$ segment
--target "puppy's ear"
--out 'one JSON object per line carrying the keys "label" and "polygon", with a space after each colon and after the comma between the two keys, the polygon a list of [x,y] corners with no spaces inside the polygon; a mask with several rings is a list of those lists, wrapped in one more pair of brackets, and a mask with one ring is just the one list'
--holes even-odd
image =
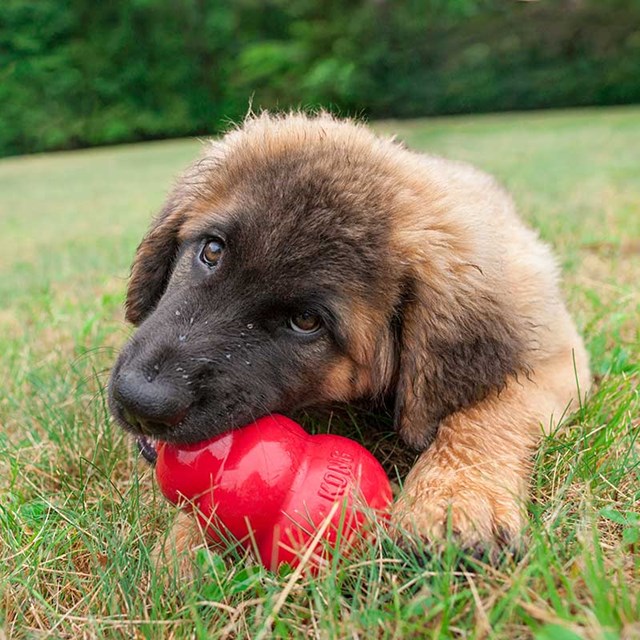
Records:
{"label": "puppy's ear", "polygon": [[132,265],[125,305],[125,316],[128,321],[137,326],[151,313],[164,293],[170,277],[179,246],[178,233],[183,221],[183,214],[177,207],[176,197],[171,197],[153,222],[147,234],[139,245]]}
{"label": "puppy's ear", "polygon": [[435,287],[419,277],[413,277],[408,284],[401,313],[398,378],[395,405],[395,425],[401,436],[408,444],[420,450],[429,446],[435,437],[440,422],[449,415],[481,400],[494,391],[499,391],[505,384],[508,376],[528,370],[524,362],[525,338],[522,334],[521,323],[485,290],[481,293],[475,287],[458,283]]}

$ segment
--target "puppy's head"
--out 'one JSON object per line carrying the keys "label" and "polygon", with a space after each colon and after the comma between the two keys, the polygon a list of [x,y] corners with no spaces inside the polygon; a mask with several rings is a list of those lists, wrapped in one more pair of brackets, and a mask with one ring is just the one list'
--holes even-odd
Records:
{"label": "puppy's head", "polygon": [[[417,447],[427,446],[440,419],[500,386],[507,375],[517,369],[520,347],[516,331],[495,300],[487,299],[482,310],[464,303],[470,284],[461,271],[451,283],[451,266],[469,262],[466,255],[443,257],[435,227],[425,236],[440,188],[421,175],[418,157],[354,124],[322,116],[313,118],[297,115],[275,118],[264,114],[209,146],[204,155],[180,180],[140,246],[134,262],[126,301],[127,319],[139,328],[122,352],[112,372],[109,393],[111,408],[119,423],[134,433],[182,443],[204,439],[272,412],[287,413],[308,406],[396,393],[396,420],[402,435]],[[431,256],[428,239],[435,240]]]}

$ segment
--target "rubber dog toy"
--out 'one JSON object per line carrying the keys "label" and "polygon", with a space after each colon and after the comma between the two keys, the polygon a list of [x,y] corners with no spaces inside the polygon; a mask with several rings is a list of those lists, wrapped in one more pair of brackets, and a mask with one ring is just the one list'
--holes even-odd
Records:
{"label": "rubber dog toy", "polygon": [[229,533],[245,547],[254,550],[265,567],[274,570],[283,562],[297,566],[305,552],[310,550],[309,563],[314,568],[325,562],[331,549],[348,549],[361,535],[373,512],[379,512],[384,519],[393,496],[387,476],[378,461],[362,446],[347,438],[334,435],[309,435],[295,422],[281,415],[269,415],[251,424],[201,443],[177,446],[169,443],[159,443],[157,450],[156,477],[162,493],[172,502],[195,514],[211,542],[221,543],[225,533]]}

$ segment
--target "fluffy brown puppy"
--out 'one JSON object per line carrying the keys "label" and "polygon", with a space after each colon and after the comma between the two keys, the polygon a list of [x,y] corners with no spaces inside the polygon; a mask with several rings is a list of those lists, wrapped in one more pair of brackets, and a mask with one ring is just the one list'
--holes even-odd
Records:
{"label": "fluffy brown puppy", "polygon": [[[409,151],[391,140],[378,138],[364,126],[325,115],[262,115],[206,146],[203,157],[184,173],[139,248],[133,265],[126,303],[127,319],[139,328],[122,352],[112,372],[109,401],[119,423],[134,434],[181,442],[196,441],[242,425],[269,412],[287,413],[325,403],[394,399],[396,431],[407,444],[422,451],[395,505],[396,522],[433,542],[451,527],[463,546],[496,548],[517,540],[523,524],[530,458],[541,432],[577,406],[579,393],[590,386],[587,354],[560,296],[557,266],[548,248],[518,219],[509,196],[488,176],[467,165]],[[184,546],[190,538],[182,532],[177,542]]]}

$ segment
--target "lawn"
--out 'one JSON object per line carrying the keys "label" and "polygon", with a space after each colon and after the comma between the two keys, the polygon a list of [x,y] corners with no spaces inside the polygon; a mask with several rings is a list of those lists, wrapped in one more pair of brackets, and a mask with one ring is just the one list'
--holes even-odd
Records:
{"label": "lawn", "polygon": [[[152,571],[148,554],[173,512],[155,489],[149,468],[138,460],[127,439],[109,420],[104,391],[110,365],[131,330],[123,321],[122,305],[128,270],[135,247],[175,175],[198,153],[198,141],[184,140],[0,160],[0,573],[0,638],[243,637],[392,638],[522,638],[555,639],[640,637],[640,314],[640,108],[620,108],[376,123],[378,130],[395,133],[413,147],[472,162],[493,173],[512,191],[523,215],[555,247],[565,271],[565,295],[587,342],[597,383],[589,400],[561,431],[545,440],[536,459],[526,557],[517,565],[460,571],[453,547],[439,560],[409,556],[385,537],[356,554],[349,563],[315,577],[271,574],[254,566],[234,549],[222,555],[202,549],[195,557],[193,580],[178,582],[166,570]],[[371,445],[393,475],[406,468],[390,433]],[[366,433],[362,418],[338,426],[355,438]]]}

